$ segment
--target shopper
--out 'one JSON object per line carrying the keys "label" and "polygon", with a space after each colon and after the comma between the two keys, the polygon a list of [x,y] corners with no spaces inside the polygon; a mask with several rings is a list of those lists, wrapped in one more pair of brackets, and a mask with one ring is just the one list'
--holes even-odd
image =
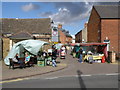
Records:
{"label": "shopper", "polygon": [[84,49],[80,48],[79,53],[80,53],[79,60],[80,63],[83,63],[82,59],[83,55],[82,54],[83,50]]}
{"label": "shopper", "polygon": [[20,64],[20,68],[23,68],[24,66],[24,62],[21,60],[19,60],[18,53],[16,53],[15,57],[13,59],[14,62]]}
{"label": "shopper", "polygon": [[53,48],[52,48],[52,66],[55,67],[57,66],[56,62],[57,54],[57,49]]}
{"label": "shopper", "polygon": [[25,64],[29,62],[30,61],[30,57],[27,52],[25,55]]}

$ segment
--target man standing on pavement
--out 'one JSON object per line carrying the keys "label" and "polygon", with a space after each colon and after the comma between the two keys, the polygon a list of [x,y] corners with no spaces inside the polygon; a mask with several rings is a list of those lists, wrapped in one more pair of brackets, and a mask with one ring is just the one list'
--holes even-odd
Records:
{"label": "man standing on pavement", "polygon": [[83,50],[84,49],[80,48],[79,53],[80,53],[79,62],[82,63],[83,63],[82,60],[83,54],[82,56]]}

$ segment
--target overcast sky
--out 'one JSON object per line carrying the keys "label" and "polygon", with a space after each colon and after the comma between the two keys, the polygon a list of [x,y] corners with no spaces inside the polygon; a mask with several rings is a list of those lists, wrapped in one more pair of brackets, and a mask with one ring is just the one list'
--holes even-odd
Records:
{"label": "overcast sky", "polygon": [[56,25],[59,23],[63,24],[63,28],[69,31],[71,35],[72,33],[74,36],[77,32],[84,28],[84,23],[87,22],[88,22],[89,16],[91,12],[91,10],[93,5],[113,5],[117,3],[110,2],[104,3],[106,2],[89,2],[86,0],[83,1],[85,2],[2,2],[2,18],[50,18],[54,21]]}

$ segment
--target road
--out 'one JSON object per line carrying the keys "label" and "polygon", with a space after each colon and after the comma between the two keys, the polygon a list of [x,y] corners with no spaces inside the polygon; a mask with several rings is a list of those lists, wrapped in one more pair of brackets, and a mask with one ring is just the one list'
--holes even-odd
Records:
{"label": "road", "polygon": [[64,70],[51,73],[42,75],[40,75],[21,80],[19,80],[11,82],[4,83],[2,84],[3,88],[117,88],[118,86],[118,65],[103,63],[104,64],[100,63],[89,64],[87,63],[79,63],[77,60],[79,59],[74,58],[70,55],[69,54],[71,52],[68,52],[68,55],[67,54],[65,61],[63,58],[63,62],[68,64],[68,67],[65,69]]}
{"label": "road", "polygon": [[6,88],[117,88],[118,86],[118,76],[116,75],[104,75],[88,76],[81,76],[77,75],[79,76],[60,77],[48,78],[41,79],[43,78],[31,79],[20,81],[9,83],[7,83],[3,84],[3,87]]}

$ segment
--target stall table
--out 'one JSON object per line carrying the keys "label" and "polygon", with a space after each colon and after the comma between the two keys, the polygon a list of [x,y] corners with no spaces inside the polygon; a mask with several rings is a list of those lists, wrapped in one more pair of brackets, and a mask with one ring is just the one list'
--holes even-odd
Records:
{"label": "stall table", "polygon": [[[93,56],[93,60],[102,60],[102,57],[105,55],[92,55]],[[91,55],[85,55],[85,58],[84,56],[83,60],[87,60],[88,62],[88,57],[91,56]]]}

